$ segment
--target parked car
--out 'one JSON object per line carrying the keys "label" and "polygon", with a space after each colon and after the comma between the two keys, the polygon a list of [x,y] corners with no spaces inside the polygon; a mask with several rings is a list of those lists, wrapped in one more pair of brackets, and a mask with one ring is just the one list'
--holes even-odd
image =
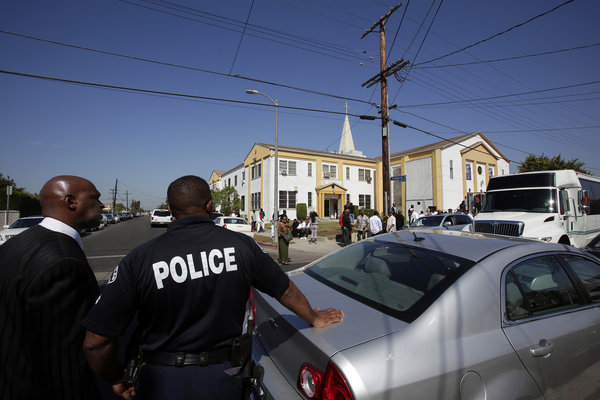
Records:
{"label": "parked car", "polygon": [[251,226],[245,219],[237,217],[227,217],[221,216],[223,217],[217,217],[214,221],[215,225],[221,226],[225,228],[233,231],[240,232],[250,235],[252,235],[252,231]]}
{"label": "parked car", "polygon": [[23,217],[18,219],[9,226],[5,225],[0,232],[0,245],[4,244],[7,240],[21,233],[27,229],[40,223],[44,218],[43,216],[32,216],[28,217]]}
{"label": "parked car", "polygon": [[575,247],[529,240],[445,230],[441,231],[404,231],[376,236],[345,247],[289,274],[291,279],[307,296],[313,307],[333,307],[346,312],[343,322],[323,328],[313,328],[269,296],[254,289],[253,299],[256,309],[253,360],[264,368],[264,380],[254,390],[255,399],[450,399],[483,398],[492,399],[597,398],[600,370],[600,261]]}
{"label": "parked car", "polygon": [[166,209],[154,209],[151,213],[150,217],[152,218],[150,223],[151,227],[156,226],[166,226],[170,224],[173,220],[171,213]]}
{"label": "parked car", "polygon": [[211,214],[211,218],[214,220],[219,217],[225,216],[224,215],[224,214],[220,212],[212,212]]}
{"label": "parked car", "polygon": [[472,225],[473,219],[470,215],[462,213],[456,213],[454,214],[440,214],[422,217],[418,219],[411,224],[411,227],[416,227],[424,229],[438,229],[461,230],[467,226]]}
{"label": "parked car", "polygon": [[596,237],[585,246],[582,248],[586,251],[594,255],[599,258],[600,258],[600,235],[599,233]]}

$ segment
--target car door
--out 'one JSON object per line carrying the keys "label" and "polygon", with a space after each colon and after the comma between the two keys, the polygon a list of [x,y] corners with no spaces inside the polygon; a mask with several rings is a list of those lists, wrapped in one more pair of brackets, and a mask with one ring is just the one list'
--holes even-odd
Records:
{"label": "car door", "polygon": [[[520,260],[509,267],[504,274],[504,312],[503,331],[521,360],[544,394],[546,399],[581,398],[591,398],[599,396],[597,378],[600,374],[600,315],[597,302],[593,303],[579,279],[565,262],[565,259],[549,254]],[[595,263],[595,280],[600,281],[600,267]],[[590,276],[588,264],[586,274]]]}

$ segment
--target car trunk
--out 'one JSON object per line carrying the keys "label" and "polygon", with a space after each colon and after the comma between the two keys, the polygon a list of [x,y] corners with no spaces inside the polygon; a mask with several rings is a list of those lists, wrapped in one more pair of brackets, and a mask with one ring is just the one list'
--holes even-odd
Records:
{"label": "car trunk", "polygon": [[308,299],[312,307],[326,308],[333,307],[344,311],[345,317],[343,322],[323,328],[313,328],[274,299],[258,291],[254,295],[257,309],[256,322],[256,332],[258,338],[274,363],[291,385],[295,388],[300,368],[306,361],[324,372],[329,359],[338,352],[385,335],[406,327],[407,323],[382,313],[342,294],[305,274],[301,274],[292,278]]}

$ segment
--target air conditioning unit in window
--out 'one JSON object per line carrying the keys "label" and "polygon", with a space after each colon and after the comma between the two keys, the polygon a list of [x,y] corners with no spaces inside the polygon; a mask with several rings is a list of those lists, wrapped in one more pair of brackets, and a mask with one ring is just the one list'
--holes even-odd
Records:
{"label": "air conditioning unit in window", "polygon": [[323,173],[323,178],[328,179],[330,179],[330,173]]}
{"label": "air conditioning unit in window", "polygon": [[282,171],[280,172],[282,176],[286,176],[287,174],[287,172],[286,171]]}
{"label": "air conditioning unit in window", "polygon": [[369,176],[366,177],[366,182],[369,183],[371,183],[372,178]]}

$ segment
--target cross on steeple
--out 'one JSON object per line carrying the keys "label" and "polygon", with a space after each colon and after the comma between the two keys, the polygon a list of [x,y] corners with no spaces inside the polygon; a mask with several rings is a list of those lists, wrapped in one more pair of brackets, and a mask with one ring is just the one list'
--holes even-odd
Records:
{"label": "cross on steeple", "polygon": [[348,109],[349,107],[347,102],[346,101],[344,109],[345,107],[346,110],[346,114],[348,114]]}

